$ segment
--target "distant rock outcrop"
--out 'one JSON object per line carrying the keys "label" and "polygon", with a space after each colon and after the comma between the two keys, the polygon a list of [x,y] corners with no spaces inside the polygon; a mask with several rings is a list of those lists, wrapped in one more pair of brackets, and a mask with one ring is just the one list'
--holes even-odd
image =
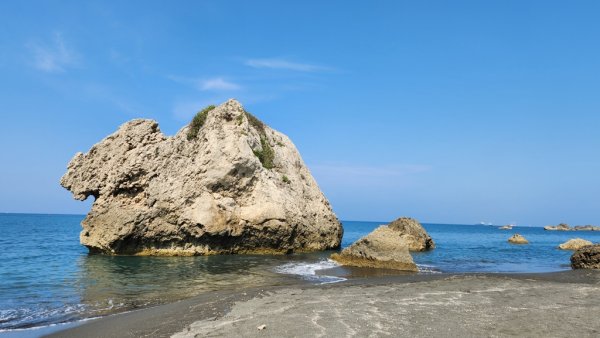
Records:
{"label": "distant rock outcrop", "polygon": [[211,106],[199,113],[190,124],[171,137],[164,136],[155,121],[139,119],[126,123],[116,132],[92,147],[87,154],[78,153],[70,162],[66,173],[61,180],[61,185],[73,193],[75,199],[84,200],[90,196],[96,198],[92,208],[82,223],[81,241],[91,252],[113,254],[158,255],[194,255],[240,253],[280,253],[331,249],[339,247],[343,231],[341,225],[295,147],[288,137],[270,128],[249,113],[234,99],[215,108]]}
{"label": "distant rock outcrop", "polygon": [[380,268],[410,271],[419,271],[410,254],[408,244],[403,238],[401,233],[387,226],[380,226],[368,235],[360,239],[345,249],[341,253],[332,255],[331,259],[343,265],[362,267]]}
{"label": "distant rock outcrop", "polygon": [[559,249],[566,250],[577,250],[583,247],[588,246],[593,244],[592,242],[579,238],[573,238],[575,239],[571,239],[566,242],[559,245]]}
{"label": "distant rock outcrop", "polygon": [[507,242],[514,244],[529,244],[528,240],[520,234],[515,234],[507,240],[509,241]]}
{"label": "distant rock outcrop", "polygon": [[387,225],[390,229],[394,230],[400,233],[401,238],[407,243],[410,251],[424,251],[436,248],[435,247],[435,243],[418,221],[414,219],[406,217],[402,217],[395,220]]}
{"label": "distant rock outcrop", "polygon": [[570,258],[571,262],[571,267],[574,269],[600,269],[600,244],[595,244],[597,245],[586,246],[577,250]]}
{"label": "distant rock outcrop", "polygon": [[544,230],[557,231],[568,231],[572,230],[569,225],[564,223],[560,223],[559,225],[555,226],[550,226],[552,225],[546,226],[545,225]]}
{"label": "distant rock outcrop", "polygon": [[578,231],[600,231],[600,227],[598,226],[587,225],[583,226],[577,226],[573,227],[573,230]]}
{"label": "distant rock outcrop", "polygon": [[554,226],[549,225],[544,227],[544,230],[557,231],[600,231],[600,227],[598,226],[587,225],[583,226],[577,226],[571,227],[567,224],[561,223],[560,225]]}

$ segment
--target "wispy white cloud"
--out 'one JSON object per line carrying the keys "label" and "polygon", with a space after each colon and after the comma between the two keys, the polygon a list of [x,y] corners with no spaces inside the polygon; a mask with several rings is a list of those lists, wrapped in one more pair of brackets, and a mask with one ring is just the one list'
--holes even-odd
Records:
{"label": "wispy white cloud", "polygon": [[245,61],[245,65],[255,68],[263,68],[276,69],[296,71],[303,72],[315,72],[320,71],[329,70],[330,68],[312,64],[292,62],[284,59],[276,58],[265,58],[263,59],[249,59]]}
{"label": "wispy white cloud", "polygon": [[69,67],[77,65],[79,60],[79,56],[65,41],[61,33],[55,32],[51,41],[47,43],[32,42],[26,45],[33,54],[33,66],[37,69],[46,72],[64,72]]}
{"label": "wispy white cloud", "polygon": [[176,82],[189,85],[195,88],[200,91],[213,91],[217,92],[222,91],[233,91],[238,90],[242,88],[242,86],[223,77],[203,78],[195,78],[175,76],[168,76],[169,79]]}
{"label": "wispy white cloud", "polygon": [[235,83],[226,80],[220,77],[216,78],[201,80],[198,81],[198,89],[205,91],[211,90],[220,91],[226,91],[237,90],[241,88],[241,86]]}

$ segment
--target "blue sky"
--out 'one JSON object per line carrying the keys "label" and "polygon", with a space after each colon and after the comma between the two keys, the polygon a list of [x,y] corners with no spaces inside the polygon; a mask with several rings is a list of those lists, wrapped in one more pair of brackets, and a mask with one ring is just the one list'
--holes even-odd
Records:
{"label": "blue sky", "polygon": [[425,222],[474,223],[481,221],[539,226],[561,222],[600,225],[600,43],[600,5],[595,1],[330,1],[176,1],[2,1],[0,11],[0,212],[86,213],[91,202],[77,202],[57,183],[71,157],[78,151],[85,151],[130,118],[156,118],[165,134],[175,134],[201,107],[235,97],[262,120],[291,137],[341,219],[386,221],[405,214]]}

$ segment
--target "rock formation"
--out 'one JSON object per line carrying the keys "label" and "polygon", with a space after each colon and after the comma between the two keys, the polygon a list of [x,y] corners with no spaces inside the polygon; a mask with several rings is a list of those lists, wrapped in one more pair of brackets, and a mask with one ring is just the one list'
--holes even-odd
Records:
{"label": "rock formation", "polygon": [[418,271],[416,266],[409,251],[423,251],[435,248],[435,245],[432,239],[418,221],[414,219],[405,217],[401,217],[390,223],[379,227],[366,236],[360,239],[345,249],[340,253],[333,254],[331,258],[341,264],[351,266],[381,268],[411,271]]}
{"label": "rock formation", "polygon": [[549,225],[544,227],[544,230],[557,231],[600,231],[600,227],[598,226],[587,225],[583,226],[577,226],[571,227],[567,224],[561,223],[560,225],[554,226]]}
{"label": "rock formation", "polygon": [[578,231],[600,231],[600,227],[598,226],[587,225],[583,226],[577,226],[573,227],[573,230]]}
{"label": "rock formation", "polygon": [[577,250],[570,258],[571,262],[571,267],[574,269],[600,269],[600,244],[594,244],[596,245],[586,246]]}
{"label": "rock formation", "polygon": [[190,124],[171,137],[164,136],[155,121],[136,119],[122,125],[119,130],[92,147],[87,154],[78,153],[70,162],[66,173],[61,180],[61,185],[73,193],[75,199],[84,200],[90,196],[95,198],[92,208],[82,223],[81,242],[94,253],[148,255],[195,255],[237,253],[278,253],[325,250],[339,247],[343,231],[341,225],[293,144],[286,136],[270,128],[250,114],[235,100],[230,100],[216,108],[211,106],[199,113]]}
{"label": "rock formation", "polygon": [[345,249],[340,253],[333,254],[331,258],[342,265],[364,267],[380,268],[411,271],[419,271],[410,254],[408,244],[404,239],[401,233],[387,226],[380,226],[368,235],[360,239]]}
{"label": "rock formation", "polygon": [[583,247],[594,244],[592,242],[579,238],[573,238],[575,239],[571,239],[566,242],[559,245],[559,249],[566,250],[577,250]]}
{"label": "rock formation", "polygon": [[400,233],[401,238],[407,243],[410,251],[424,251],[436,248],[435,247],[435,243],[418,221],[414,219],[406,217],[401,217],[388,224],[388,227]]}
{"label": "rock formation", "polygon": [[521,235],[517,233],[518,234],[515,234],[511,237],[508,240],[509,243],[516,244],[528,244],[529,242]]}
{"label": "rock formation", "polygon": [[544,230],[557,231],[570,231],[571,229],[569,225],[564,223],[560,223],[559,225],[555,226],[550,226],[552,225],[546,226],[545,225]]}

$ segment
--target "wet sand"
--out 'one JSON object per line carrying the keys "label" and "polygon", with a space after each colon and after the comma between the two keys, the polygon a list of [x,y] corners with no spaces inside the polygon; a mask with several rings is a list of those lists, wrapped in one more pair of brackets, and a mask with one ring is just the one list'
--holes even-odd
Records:
{"label": "wet sand", "polygon": [[[243,337],[391,336],[415,337],[434,336],[450,336],[473,337],[489,336],[564,337],[568,336],[595,337],[600,336],[600,271],[566,271],[547,274],[523,274],[413,275],[360,278],[336,284],[287,286],[275,288],[213,293],[171,304],[104,318],[86,323],[78,327],[55,333],[53,337],[167,337],[173,335],[177,337]],[[262,325],[267,326],[262,330],[257,329]]]}

